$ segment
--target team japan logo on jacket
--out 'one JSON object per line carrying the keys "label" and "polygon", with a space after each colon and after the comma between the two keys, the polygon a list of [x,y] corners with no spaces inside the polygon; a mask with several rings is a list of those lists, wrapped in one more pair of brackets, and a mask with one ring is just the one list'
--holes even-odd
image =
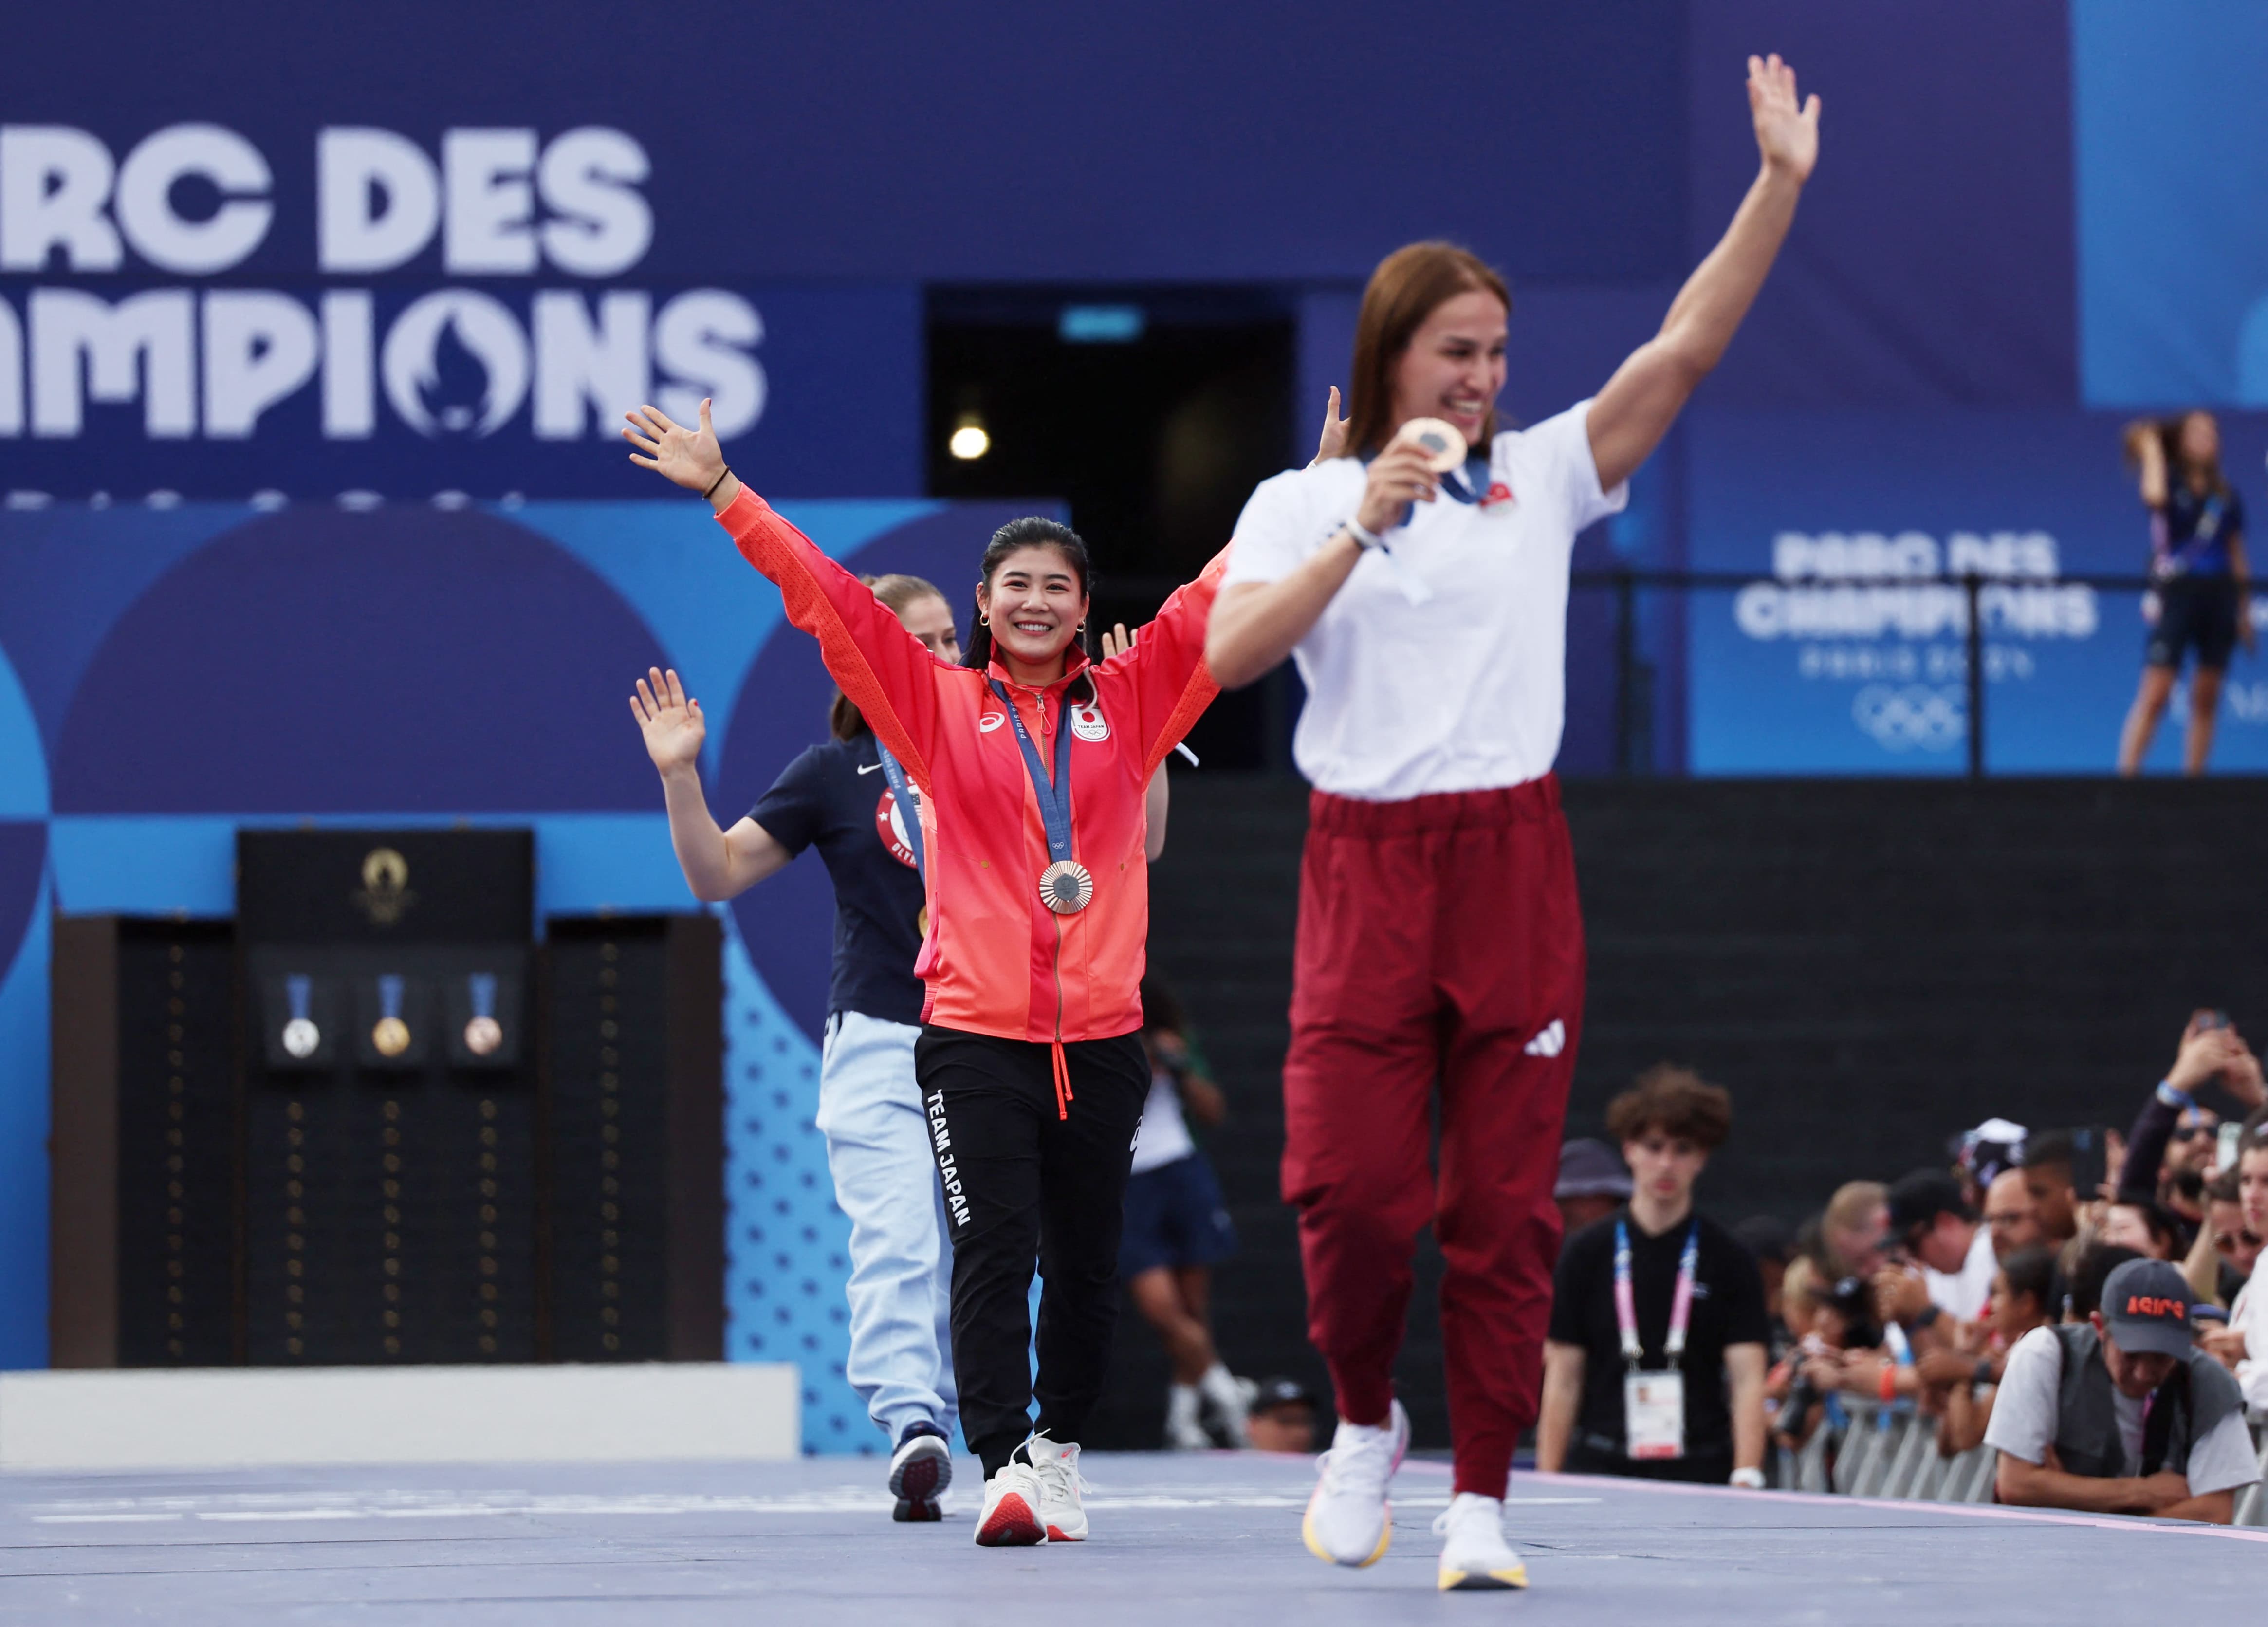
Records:
{"label": "team japan logo on jacket", "polygon": [[1069,709],[1072,732],[1078,739],[1092,743],[1097,743],[1108,740],[1109,728],[1098,703],[1091,702],[1084,704],[1074,703]]}

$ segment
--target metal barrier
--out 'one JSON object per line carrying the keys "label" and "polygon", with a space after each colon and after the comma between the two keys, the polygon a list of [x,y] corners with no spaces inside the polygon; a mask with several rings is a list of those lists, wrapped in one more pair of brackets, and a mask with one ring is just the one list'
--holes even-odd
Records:
{"label": "metal barrier", "polygon": [[[1883,1405],[1845,1395],[1838,1398],[1845,1422],[1822,1421],[1800,1451],[1782,1454],[1782,1483],[1795,1491],[1885,1499],[1982,1504],[1992,1502],[1998,1454],[1984,1445],[1948,1458],[1938,1449],[1938,1420],[1918,1414],[1908,1402]],[[2235,1526],[2268,1527],[2268,1425],[2252,1425],[2262,1479],[2238,1494],[2232,1520]]]}
{"label": "metal barrier", "polygon": [[[1965,737],[1967,775],[1981,778],[1987,773],[1988,623],[2005,625],[2016,612],[2012,594],[2020,590],[2085,589],[2090,592],[2142,594],[2166,585],[2146,576],[2104,573],[1984,574],[1973,571],[1956,574],[1806,577],[1783,585],[1861,593],[1881,590],[1903,593],[1949,593],[1948,619],[1962,646],[1960,675],[1965,703],[1961,725]],[[1606,593],[1612,600],[1614,667],[1613,769],[1623,776],[1653,772],[1652,718],[1657,673],[1641,653],[1641,596],[1665,593],[1680,601],[1698,594],[1738,593],[1756,585],[1782,581],[1768,568],[1751,571],[1653,569],[1577,570],[1571,574],[1572,593]]]}

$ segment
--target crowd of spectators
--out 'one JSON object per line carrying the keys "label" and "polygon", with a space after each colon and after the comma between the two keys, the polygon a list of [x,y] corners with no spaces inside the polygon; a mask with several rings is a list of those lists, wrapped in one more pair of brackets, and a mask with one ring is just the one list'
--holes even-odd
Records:
{"label": "crowd of spectators", "polygon": [[1910,1414],[1947,1459],[1985,1448],[2002,1503],[2227,1521],[2260,1469],[2253,1425],[2268,1419],[2268,1281],[2251,1283],[2268,1230],[2268,1095],[2259,1059],[2221,1012],[2198,1012],[2184,1031],[2171,1065],[2125,1130],[2034,1128],[1992,1118],[1955,1138],[1944,1165],[1843,1185],[1799,1228],[1761,1218],[1724,1231],[1691,1210],[1692,1178],[1731,1131],[1730,1098],[1683,1070],[1654,1069],[1609,1108],[1609,1135],[1622,1145],[1569,1142],[1557,1196],[1569,1228],[1558,1275],[1538,1440],[1540,1467],[1764,1484],[1811,1446],[1832,1455],[1865,1420]]}

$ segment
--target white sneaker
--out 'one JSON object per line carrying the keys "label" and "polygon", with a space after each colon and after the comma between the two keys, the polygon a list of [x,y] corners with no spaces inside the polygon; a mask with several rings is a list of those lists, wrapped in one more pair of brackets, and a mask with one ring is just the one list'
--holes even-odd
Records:
{"label": "white sneaker", "polygon": [[987,1546],[1015,1546],[1040,1544],[1048,1541],[1048,1534],[1039,1514],[1044,1500],[1041,1477],[1031,1466],[1012,1461],[986,1482],[983,1506],[974,1535],[976,1544]]}
{"label": "white sneaker", "polygon": [[1089,1528],[1079,1494],[1087,1488],[1078,1469],[1079,1448],[1076,1443],[1057,1443],[1036,1434],[1025,1444],[1039,1485],[1040,1503],[1037,1513],[1049,1542],[1081,1542],[1086,1538]]}
{"label": "white sneaker", "polygon": [[1202,1397],[1197,1386],[1171,1385],[1166,1423],[1166,1445],[1173,1451],[1211,1451],[1215,1444],[1200,1422]]}
{"label": "white sneaker", "polygon": [[1407,1449],[1410,1430],[1407,1414],[1397,1399],[1384,1426],[1357,1426],[1342,1419],[1337,1425],[1332,1447],[1320,1458],[1321,1477],[1303,1517],[1303,1535],[1309,1550],[1328,1562],[1359,1567],[1373,1564],[1388,1551],[1393,1528],[1388,1487]]}
{"label": "white sneaker", "polygon": [[1472,1493],[1458,1493],[1432,1525],[1433,1534],[1446,1538],[1440,1561],[1439,1587],[1441,1590],[1489,1590],[1524,1588],[1528,1585],[1523,1562],[1505,1540],[1502,1528],[1502,1503],[1499,1499]]}
{"label": "white sneaker", "polygon": [[1249,1448],[1248,1416],[1249,1396],[1245,1387],[1248,1381],[1235,1378],[1223,1364],[1216,1363],[1199,1381],[1205,1398],[1212,1403],[1216,1414],[1232,1449]]}

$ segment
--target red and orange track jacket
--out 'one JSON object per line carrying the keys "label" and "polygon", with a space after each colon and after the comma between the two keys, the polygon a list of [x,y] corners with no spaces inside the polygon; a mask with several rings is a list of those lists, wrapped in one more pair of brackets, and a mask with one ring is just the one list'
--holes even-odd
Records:
{"label": "red and orange track jacket", "polygon": [[[1219,690],[1202,659],[1206,623],[1226,562],[1226,550],[1169,599],[1129,652],[1094,666],[1074,647],[1064,678],[1038,689],[1015,684],[996,660],[989,674],[939,661],[851,574],[747,490],[718,517],[747,560],[782,589],[787,619],[818,639],[826,667],[919,790],[930,925],[915,969],[925,983],[924,1022],[1005,1039],[1046,1043],[1116,1037],[1139,1029],[1147,928],[1145,792],[1152,773]],[[1038,880],[1049,861],[1039,803],[1014,733],[987,678],[1005,686],[1045,763],[1053,764],[1057,729],[1070,722],[1073,855],[1094,877],[1094,899],[1083,912],[1058,917],[1042,903]],[[1064,688],[1083,672],[1093,683],[1093,703],[1072,703],[1066,720]]]}

